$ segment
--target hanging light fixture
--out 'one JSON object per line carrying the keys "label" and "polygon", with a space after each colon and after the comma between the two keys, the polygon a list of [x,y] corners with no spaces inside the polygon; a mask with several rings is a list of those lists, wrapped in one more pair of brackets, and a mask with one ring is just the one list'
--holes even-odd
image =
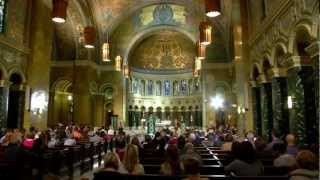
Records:
{"label": "hanging light fixture", "polygon": [[195,77],[199,77],[200,73],[200,71],[195,69],[193,69],[193,76]]}
{"label": "hanging light fixture", "polygon": [[84,28],[84,41],[85,45],[84,43],[85,48],[90,48],[88,49],[94,48],[95,38],[95,31],[94,27],[90,26],[88,26]]}
{"label": "hanging light fixture", "polygon": [[200,41],[201,45],[204,45],[205,46],[210,44],[211,42],[211,38],[212,28],[209,24],[208,22],[204,21],[202,22],[201,22],[199,26],[200,36]]}
{"label": "hanging light fixture", "polygon": [[65,23],[66,19],[67,11],[68,1],[66,0],[53,0],[52,3],[53,3],[52,16],[52,21],[58,23]]}
{"label": "hanging light fixture", "polygon": [[221,13],[220,0],[205,0],[205,6],[206,16],[211,17],[216,17],[220,15]]}
{"label": "hanging light fixture", "polygon": [[205,53],[206,47],[199,42],[201,41],[198,41],[197,44],[197,58],[201,60],[204,60],[205,58]]}
{"label": "hanging light fixture", "polygon": [[115,59],[115,70],[117,71],[121,71],[122,69],[122,57],[119,55],[117,55]]}
{"label": "hanging light fixture", "polygon": [[109,62],[111,61],[110,56],[110,46],[108,42],[107,43],[103,43],[102,50],[102,61],[105,62]]}
{"label": "hanging light fixture", "polygon": [[200,71],[202,67],[202,64],[200,63],[202,63],[200,59],[196,57],[195,60],[195,69],[198,71]]}
{"label": "hanging light fixture", "polygon": [[124,72],[124,77],[127,78],[129,78],[130,74],[130,70],[128,65],[124,65],[124,70],[123,74]]}
{"label": "hanging light fixture", "polygon": [[108,33],[107,34],[107,39],[106,43],[103,43],[102,50],[102,61],[105,62],[109,62],[111,61],[110,56],[110,47]]}

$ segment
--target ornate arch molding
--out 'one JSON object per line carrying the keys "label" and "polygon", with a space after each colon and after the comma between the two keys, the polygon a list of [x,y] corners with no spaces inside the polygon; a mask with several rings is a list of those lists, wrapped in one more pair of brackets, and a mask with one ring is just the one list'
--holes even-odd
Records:
{"label": "ornate arch molding", "polygon": [[71,86],[72,86],[72,80],[70,78],[64,77],[60,77],[62,78],[59,78],[52,83],[50,90],[52,92],[54,92],[60,89],[63,91],[61,92],[66,92],[67,89]]}
{"label": "ornate arch molding", "polygon": [[128,63],[129,57],[132,52],[139,43],[146,38],[164,29],[169,30],[175,31],[181,33],[187,37],[192,40],[193,43],[196,43],[196,37],[185,29],[182,28],[177,26],[172,26],[162,25],[160,26],[152,27],[142,31],[137,34],[132,38],[127,47],[125,52],[124,53],[124,62]]}
{"label": "ornate arch molding", "polygon": [[317,39],[317,24],[313,25],[315,24],[309,19],[301,19],[301,20],[297,22],[290,33],[289,40],[288,49],[288,53],[294,55],[296,55],[297,54],[296,49],[296,41],[299,36],[305,35],[311,43],[313,41]]}
{"label": "ornate arch molding", "polygon": [[0,70],[2,74],[3,78],[2,76],[2,79],[0,79],[1,80],[7,80],[8,76],[9,78],[8,73],[4,65],[4,63],[3,65],[0,61]]}
{"label": "ornate arch molding", "polygon": [[10,79],[10,76],[15,73],[21,76],[22,80],[22,83],[26,83],[26,77],[24,73],[21,69],[20,67],[15,66],[11,68],[8,70],[7,78]]}
{"label": "ornate arch molding", "polygon": [[286,43],[286,39],[282,38],[276,41],[275,45],[272,49],[271,56],[272,63],[274,67],[278,67],[282,62],[277,61],[279,60],[277,56],[278,54],[278,52],[282,52],[285,55],[287,55],[288,51]]}
{"label": "ornate arch molding", "polygon": [[104,94],[106,89],[110,87],[113,89],[113,96],[117,95],[118,93],[118,89],[115,87],[110,83],[104,83],[99,87],[98,92],[99,94],[103,95]]}
{"label": "ornate arch molding", "polygon": [[253,81],[255,81],[254,76],[255,69],[257,69],[259,74],[263,73],[262,72],[262,69],[260,64],[257,62],[256,62],[252,64],[250,69],[251,69],[250,75],[250,79]]}

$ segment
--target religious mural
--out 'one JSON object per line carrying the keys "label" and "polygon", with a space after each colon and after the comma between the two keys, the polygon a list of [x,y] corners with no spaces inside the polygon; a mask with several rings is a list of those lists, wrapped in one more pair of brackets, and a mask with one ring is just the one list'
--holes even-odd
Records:
{"label": "religious mural", "polygon": [[193,58],[195,55],[194,44],[189,40],[187,38],[176,32],[170,31],[163,31],[155,35],[151,36],[143,41],[139,45],[134,51],[132,55],[132,60],[130,60],[132,66],[141,69],[162,70],[190,69],[192,69],[193,64]]}

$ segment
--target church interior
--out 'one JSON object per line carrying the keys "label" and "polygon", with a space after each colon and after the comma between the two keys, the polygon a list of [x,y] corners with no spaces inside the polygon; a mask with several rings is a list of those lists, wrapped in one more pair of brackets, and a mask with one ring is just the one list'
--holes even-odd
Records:
{"label": "church interior", "polygon": [[294,180],[319,179],[319,84],[320,25],[319,0],[100,0],[0,0],[0,179],[52,180],[59,179],[99,180],[106,179],[213,179],[290,179]]}

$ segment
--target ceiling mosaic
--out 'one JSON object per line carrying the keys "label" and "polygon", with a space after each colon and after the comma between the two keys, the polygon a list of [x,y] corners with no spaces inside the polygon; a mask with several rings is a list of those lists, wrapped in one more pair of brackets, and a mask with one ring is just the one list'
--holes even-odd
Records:
{"label": "ceiling mosaic", "polygon": [[[159,28],[175,30],[188,34],[188,37],[194,41],[198,38],[198,26],[200,21],[204,19],[204,0],[69,0],[67,23],[61,25],[57,25],[55,35],[55,59],[59,60],[88,59],[88,52],[81,44],[78,30],[88,25],[93,25],[97,31],[97,47],[101,46],[108,38],[111,44],[111,57],[113,58],[118,55],[125,57],[125,61],[128,61],[129,57],[126,57],[136,45],[143,39],[151,34],[156,34],[155,29]],[[229,50],[229,36],[231,7],[230,9],[231,0],[222,0],[223,16],[210,20],[216,32],[220,32],[219,35],[214,37],[216,41],[208,47],[208,62],[218,62],[217,60],[228,58]],[[100,51],[99,47],[91,58],[98,63],[101,63]],[[50,7],[51,0],[43,0]]]}
{"label": "ceiling mosaic", "polygon": [[192,41],[180,33],[172,31],[161,31],[161,32],[146,38],[139,44],[133,52],[130,61],[130,65],[136,68],[142,69],[159,70],[173,70],[192,69],[195,55],[195,47]]}

